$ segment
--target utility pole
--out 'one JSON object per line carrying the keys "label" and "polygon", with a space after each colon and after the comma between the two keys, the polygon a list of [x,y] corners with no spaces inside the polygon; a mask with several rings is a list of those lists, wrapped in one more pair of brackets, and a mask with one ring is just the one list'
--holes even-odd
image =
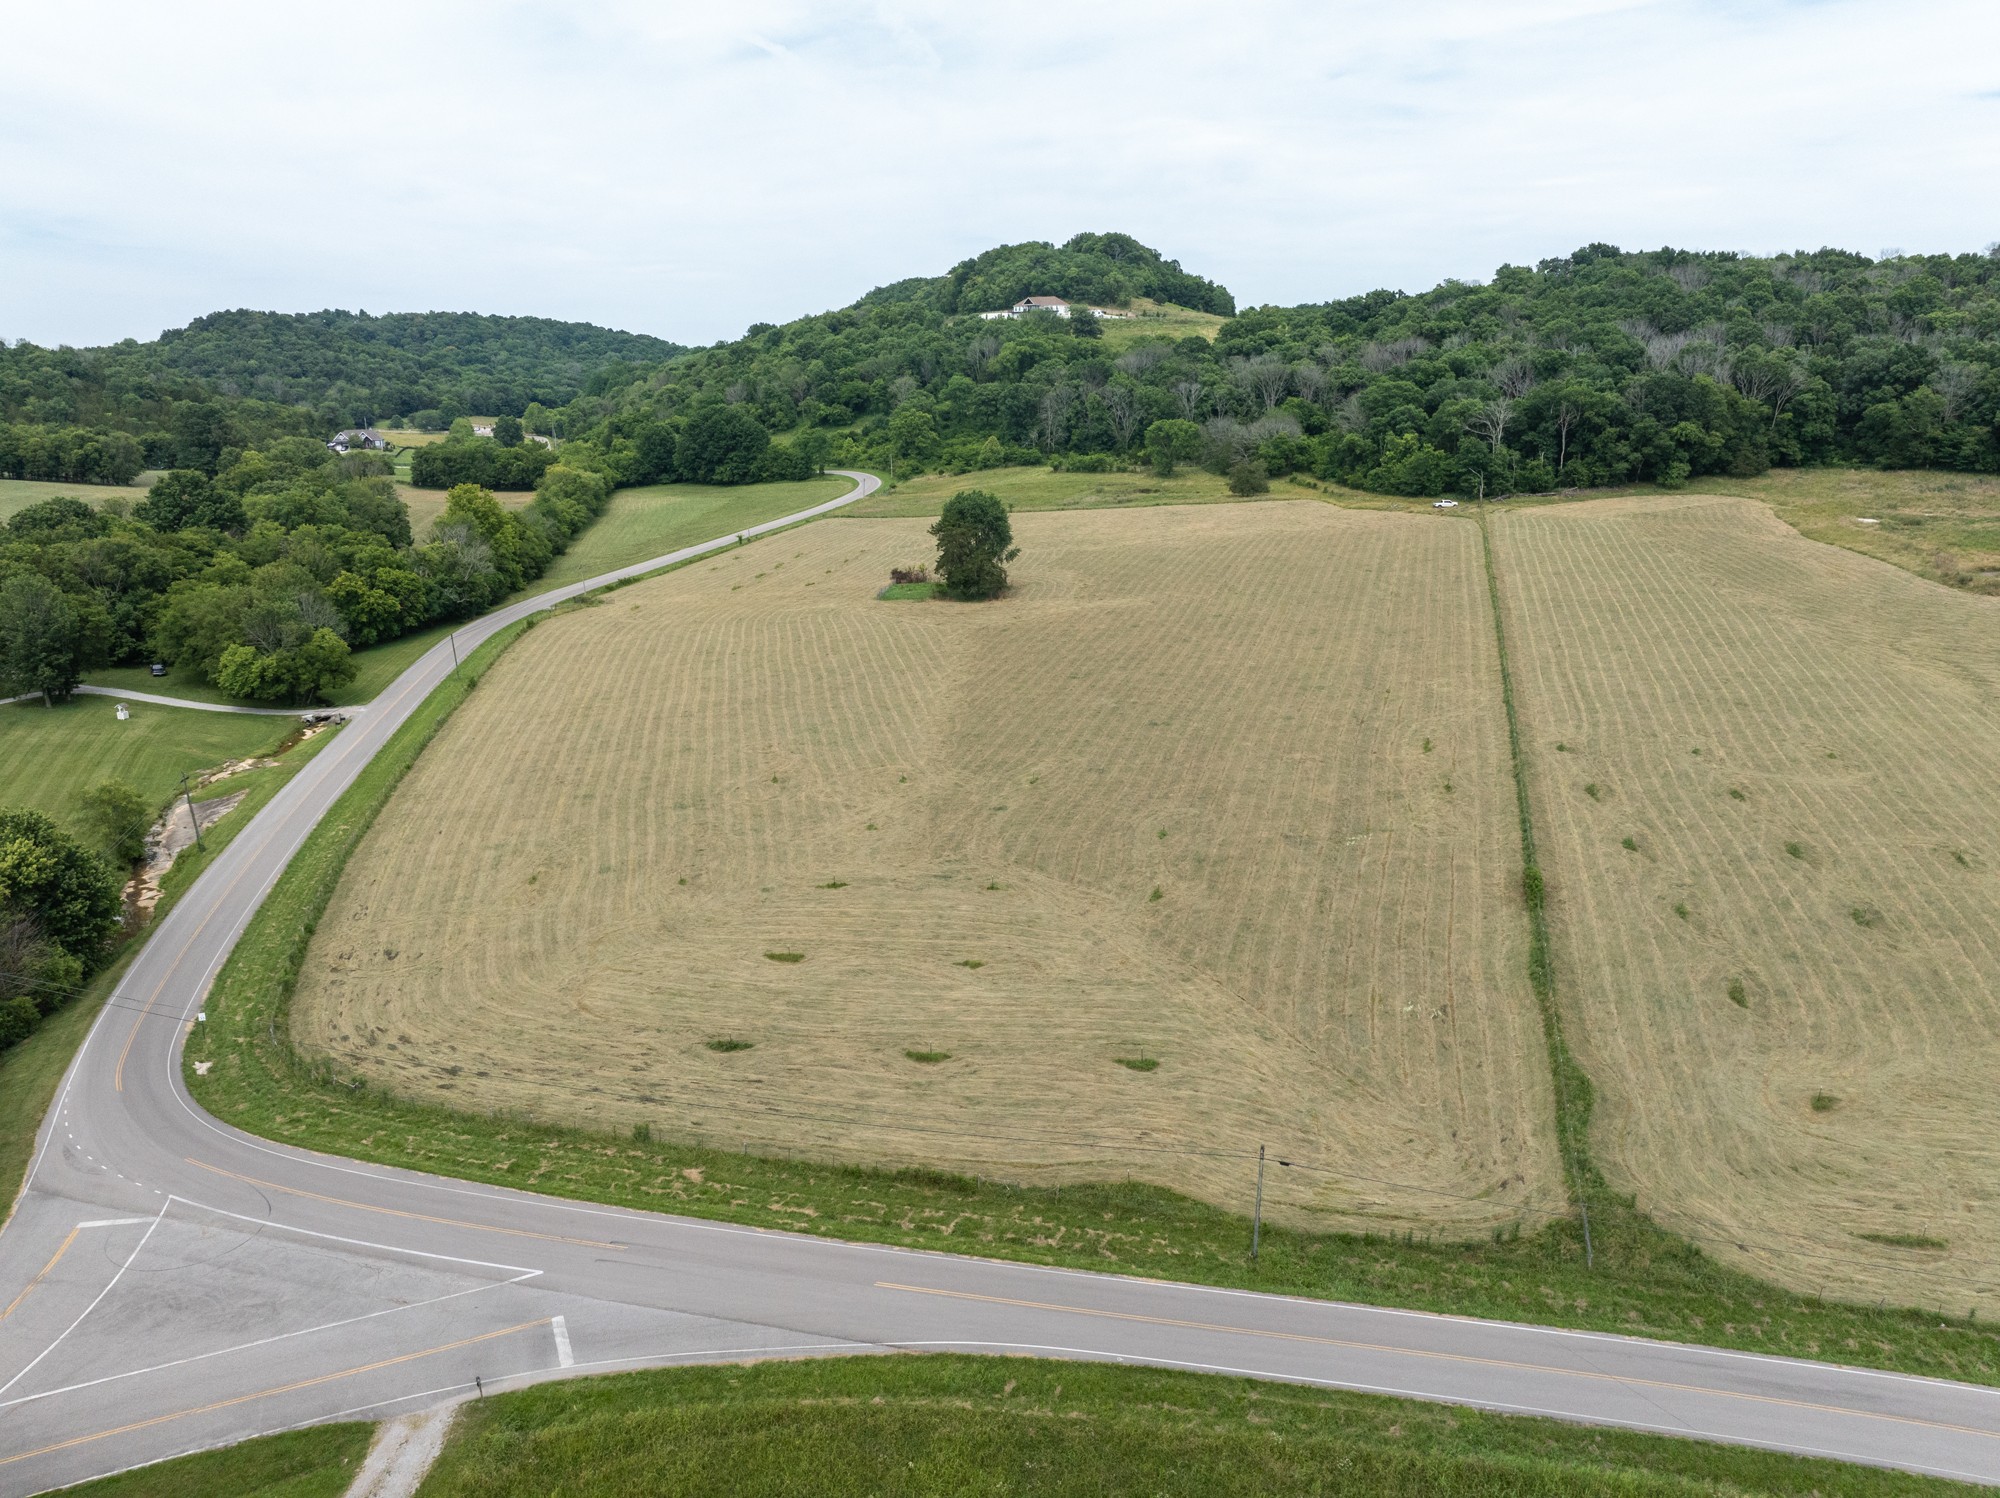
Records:
{"label": "utility pole", "polygon": [[181,788],[183,792],[184,801],[188,809],[197,847],[205,850],[205,846],[202,841],[198,818],[189,793],[188,782],[188,775],[184,773],[181,777]]}
{"label": "utility pole", "polygon": [[1258,1157],[1258,1170],[1255,1205],[1253,1217],[1253,1237],[1251,1257],[1253,1264],[1258,1260],[1261,1234],[1261,1202],[1264,1182],[1265,1166],[1265,1146],[1260,1143]]}
{"label": "utility pole", "polygon": [[459,660],[456,652],[455,639],[455,629],[448,637],[454,664],[453,665],[453,674],[456,675],[459,669]]}

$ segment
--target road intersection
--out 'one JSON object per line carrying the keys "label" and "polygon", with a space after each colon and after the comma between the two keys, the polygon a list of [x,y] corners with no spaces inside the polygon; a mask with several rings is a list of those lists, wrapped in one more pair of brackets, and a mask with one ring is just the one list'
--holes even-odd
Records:
{"label": "road intersection", "polygon": [[[364,765],[453,666],[447,644],[429,651],[292,778],[165,916],[99,1016],[46,1118],[25,1190],[0,1239],[0,1498],[293,1426],[340,1418],[379,1418],[548,1377],[678,1362],[908,1350],[959,1350],[1121,1360],[1419,1397],[1848,1459],[2000,1484],[2000,1390],[1715,1349],[1142,1280],[817,1239],[555,1199],[327,1157],[253,1138],[202,1113],[182,1085],[180,1047],[217,970],[294,851]],[[459,651],[566,597],[738,543],[734,535],[516,604],[460,629]],[[849,495],[743,533],[743,540],[840,508],[876,487],[857,473]]]}

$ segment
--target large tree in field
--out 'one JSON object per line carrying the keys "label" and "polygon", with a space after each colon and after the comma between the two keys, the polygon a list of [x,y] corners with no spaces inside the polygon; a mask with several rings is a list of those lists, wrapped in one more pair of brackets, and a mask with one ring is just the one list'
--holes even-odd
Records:
{"label": "large tree in field", "polygon": [[38,574],[24,573],[0,582],[0,696],[40,692],[46,705],[68,700],[81,678],[86,641],[83,621],[75,605],[56,585]]}
{"label": "large tree in field", "polygon": [[938,544],[937,570],[948,596],[961,599],[987,599],[997,596],[1008,584],[1004,565],[1019,556],[1019,548],[1014,546],[1007,509],[997,497],[980,489],[957,492],[944,506],[939,519],[930,529]]}

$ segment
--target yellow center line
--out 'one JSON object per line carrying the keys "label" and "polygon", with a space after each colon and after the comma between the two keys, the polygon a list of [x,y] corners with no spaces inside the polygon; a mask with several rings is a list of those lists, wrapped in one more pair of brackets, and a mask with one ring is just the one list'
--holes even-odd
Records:
{"label": "yellow center line", "polygon": [[42,1269],[0,1314],[0,1322],[4,1322],[48,1275],[67,1251],[82,1229],[80,1225],[73,1228],[52,1257]]}
{"label": "yellow center line", "polygon": [[612,1251],[624,1251],[628,1245],[531,1231],[384,1207],[309,1191],[239,1174],[191,1157],[184,1157],[186,1163],[222,1176],[265,1189],[333,1205],[407,1219],[486,1232]]}
{"label": "yellow center line", "polygon": [[2000,1440],[2000,1431],[1914,1417],[1681,1383],[1548,1365],[1312,1335],[1032,1301],[878,1281],[874,1288],[1007,1306],[1161,1326],[1299,1342],[1524,1372],[1552,1374],[1638,1388],[1655,1389],[1765,1404],[1841,1416],[1852,1416]]}
{"label": "yellow center line", "polygon": [[138,1431],[162,1424],[292,1392],[375,1371],[548,1325],[549,1317],[449,1343],[351,1368],[134,1422],[59,1442],[12,1456],[0,1458],[0,1465],[28,1460],[99,1440]]}

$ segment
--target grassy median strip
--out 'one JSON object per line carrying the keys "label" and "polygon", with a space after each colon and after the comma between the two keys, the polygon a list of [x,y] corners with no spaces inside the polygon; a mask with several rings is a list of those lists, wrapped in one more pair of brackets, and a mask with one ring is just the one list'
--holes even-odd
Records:
{"label": "grassy median strip", "polygon": [[1124,1183],[1030,1189],[931,1170],[864,1169],[736,1152],[710,1141],[610,1135],[509,1116],[462,1113],[396,1098],[292,1049],[287,1009],[307,943],[353,849],[430,738],[525,623],[490,640],[418,709],[309,837],[238,944],[208,1000],[209,1022],[187,1049],[187,1060],[215,1063],[205,1076],[187,1076],[196,1097],[217,1115],[253,1133],[316,1150],[544,1193],[819,1235],[1421,1309],[1649,1335],[2000,1384],[2000,1337],[1960,1315],[1819,1303],[1732,1271],[1630,1212],[1596,1242],[1595,1268],[1587,1267],[1577,1223],[1530,1221],[1473,1243],[1306,1232],[1266,1223],[1259,1262],[1248,1261],[1255,1158],[1215,1163],[1239,1175],[1241,1212],[1227,1212],[1160,1188]]}
{"label": "grassy median strip", "polygon": [[366,1422],[347,1422],[282,1433],[166,1461],[61,1490],[65,1498],[279,1498],[337,1498],[346,1491],[371,1442],[375,1427]]}
{"label": "grassy median strip", "polygon": [[738,1495],[1065,1494],[1797,1494],[1912,1495],[1966,1491],[1955,1483],[1704,1443],[1227,1377],[1141,1368],[952,1355],[841,1358],[645,1372],[543,1385],[467,1405],[422,1490],[426,1498],[496,1498],[586,1491],[607,1497],[728,1490]]}

